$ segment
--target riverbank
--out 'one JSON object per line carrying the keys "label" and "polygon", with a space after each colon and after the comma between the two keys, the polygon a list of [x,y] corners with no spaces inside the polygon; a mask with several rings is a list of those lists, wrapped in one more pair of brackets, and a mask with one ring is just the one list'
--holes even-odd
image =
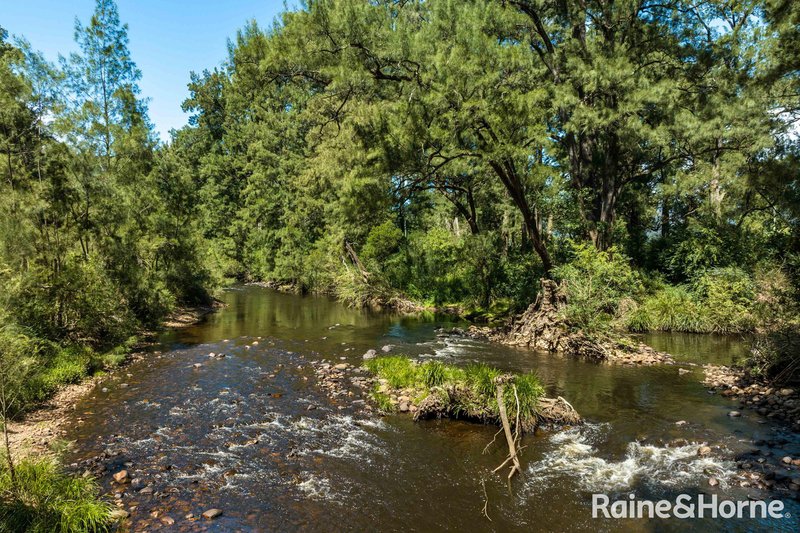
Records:
{"label": "riverbank", "polygon": [[[397,294],[389,297],[379,296],[370,297],[361,303],[362,306],[375,310],[384,310],[412,314],[424,312],[447,314],[457,317],[465,317],[466,311],[463,307],[456,305],[437,306],[424,304]],[[288,294],[304,294],[304,292],[297,284],[283,281],[253,281],[245,284],[249,285],[267,288]],[[341,301],[336,295],[328,291],[312,292],[310,294],[333,297]]]}
{"label": "riverbank", "polygon": [[[25,413],[21,419],[8,423],[10,447],[18,459],[30,456],[54,455],[54,448],[60,448],[65,434],[65,423],[74,409],[77,402],[92,390],[100,380],[107,378],[109,374],[122,371],[126,366],[147,356],[146,348],[152,345],[156,331],[147,331],[140,333],[143,340],[137,343],[130,352],[126,353],[123,359],[112,367],[103,369],[77,383],[68,384],[61,387],[51,396]],[[215,300],[209,305],[190,307],[179,307],[161,322],[164,329],[179,329],[199,323],[208,315],[224,307],[221,301]],[[161,353],[156,351],[151,354],[157,356]]]}

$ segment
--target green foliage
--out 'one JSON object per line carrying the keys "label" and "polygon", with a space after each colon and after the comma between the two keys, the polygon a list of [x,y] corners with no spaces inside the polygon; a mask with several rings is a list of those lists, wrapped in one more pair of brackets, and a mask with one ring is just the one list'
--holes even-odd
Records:
{"label": "green foliage", "polygon": [[440,386],[445,382],[446,378],[445,369],[445,365],[438,361],[428,361],[420,365],[419,371],[422,376],[422,382],[429,388]]}
{"label": "green foliage", "polygon": [[488,399],[492,398],[495,394],[496,389],[495,380],[501,373],[498,369],[490,367],[483,363],[475,363],[466,367],[465,372],[467,384],[480,396]]}
{"label": "green foliage", "polygon": [[515,376],[510,386],[506,388],[504,396],[504,401],[507,413],[515,419],[518,415],[521,420],[531,420],[536,414],[538,401],[544,394],[544,390],[538,378],[535,374],[520,374]]}
{"label": "green foliage", "polygon": [[573,259],[554,270],[554,274],[566,287],[568,304],[565,310],[566,319],[574,326],[587,332],[596,333],[604,332],[612,327],[612,323],[617,316],[621,302],[626,298],[637,298],[644,290],[638,273],[633,270],[627,257],[614,248],[607,251],[599,251],[590,244],[575,244],[572,249]]}
{"label": "green foliage", "polygon": [[668,286],[646,297],[643,302],[627,319],[627,325],[630,330],[642,332],[652,330],[684,332],[703,332],[708,330],[707,322],[701,308],[696,301],[694,296],[685,286]]}
{"label": "green foliage", "polygon": [[388,356],[371,359],[365,362],[365,367],[372,372],[387,380],[393,388],[401,388],[413,386],[419,379],[419,368],[410,358],[403,356]]}
{"label": "green foliage", "polygon": [[113,523],[111,516],[112,505],[100,499],[98,486],[92,479],[73,477],[63,472],[59,466],[50,457],[41,459],[26,459],[17,464],[15,470],[15,482],[12,481],[9,471],[6,466],[0,466],[0,531],[9,532],[19,531],[38,532],[61,532],[65,533],[94,532],[110,530]]}

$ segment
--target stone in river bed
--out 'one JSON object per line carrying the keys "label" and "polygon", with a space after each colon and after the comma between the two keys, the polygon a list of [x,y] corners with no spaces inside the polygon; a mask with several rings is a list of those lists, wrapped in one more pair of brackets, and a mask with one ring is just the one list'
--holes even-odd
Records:
{"label": "stone in river bed", "polygon": [[210,509],[203,512],[202,515],[203,519],[211,520],[216,518],[223,514],[223,511],[219,509],[213,508],[215,509]]}
{"label": "stone in river bed", "polygon": [[400,404],[399,407],[400,412],[408,412],[409,410],[409,405],[406,403],[404,402]]}
{"label": "stone in river bed", "polygon": [[121,483],[125,483],[129,482],[129,476],[127,470],[121,470],[113,475],[113,478],[116,482]]}
{"label": "stone in river bed", "polygon": [[387,353],[391,351],[394,346],[395,345],[386,344],[388,345],[384,345],[381,349],[384,353]]}
{"label": "stone in river bed", "polygon": [[116,509],[110,512],[110,518],[113,520],[120,520],[128,518],[131,514],[129,512],[123,509]]}
{"label": "stone in river bed", "polygon": [[738,411],[730,411],[728,414],[729,417],[740,417],[741,415],[742,414]]}
{"label": "stone in river bed", "polygon": [[376,357],[377,353],[375,349],[371,349],[366,351],[363,356],[363,359],[367,360]]}
{"label": "stone in river bed", "polygon": [[710,454],[712,450],[709,446],[702,446],[698,448],[697,453],[699,456],[703,456],[708,455]]}
{"label": "stone in river bed", "polygon": [[175,521],[175,520],[168,516],[162,516],[160,520],[163,524],[169,526],[174,525]]}
{"label": "stone in river bed", "polygon": [[794,459],[790,456],[786,456],[782,458],[782,462],[785,464],[791,464],[793,460]]}
{"label": "stone in river bed", "polygon": [[712,477],[708,479],[708,483],[711,487],[715,487],[719,485],[719,480],[713,477]]}
{"label": "stone in river bed", "polygon": [[345,370],[350,366],[346,363],[342,363],[334,366],[335,369],[340,370]]}

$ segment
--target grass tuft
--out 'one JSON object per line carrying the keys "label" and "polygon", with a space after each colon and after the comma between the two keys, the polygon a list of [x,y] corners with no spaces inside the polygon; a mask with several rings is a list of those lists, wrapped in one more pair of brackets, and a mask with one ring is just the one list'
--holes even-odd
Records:
{"label": "grass tuft", "polygon": [[89,532],[108,531],[112,525],[111,514],[112,508],[110,504],[100,499],[98,486],[92,479],[73,477],[63,472],[56,462],[50,458],[22,460],[16,466],[16,483],[12,484],[11,477],[7,468],[0,469],[0,531],[59,532]]}

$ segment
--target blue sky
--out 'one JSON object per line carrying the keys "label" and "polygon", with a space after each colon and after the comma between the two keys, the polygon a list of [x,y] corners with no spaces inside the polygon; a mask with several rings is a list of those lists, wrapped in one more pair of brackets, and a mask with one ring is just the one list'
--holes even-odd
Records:
{"label": "blue sky", "polygon": [[[134,60],[142,72],[141,88],[143,96],[149,98],[150,116],[163,140],[168,140],[170,128],[179,128],[186,123],[187,117],[180,109],[180,104],[188,94],[187,86],[190,70],[199,71],[219,65],[227,56],[226,42],[249,20],[254,18],[264,27],[270,26],[277,15],[285,9],[282,0],[117,0],[121,20],[129,25],[129,46]],[[75,17],[86,23],[94,10],[95,0],[0,0],[0,24],[13,35],[24,36],[51,61],[55,61],[60,53],[65,56],[76,49],[73,39]]]}

